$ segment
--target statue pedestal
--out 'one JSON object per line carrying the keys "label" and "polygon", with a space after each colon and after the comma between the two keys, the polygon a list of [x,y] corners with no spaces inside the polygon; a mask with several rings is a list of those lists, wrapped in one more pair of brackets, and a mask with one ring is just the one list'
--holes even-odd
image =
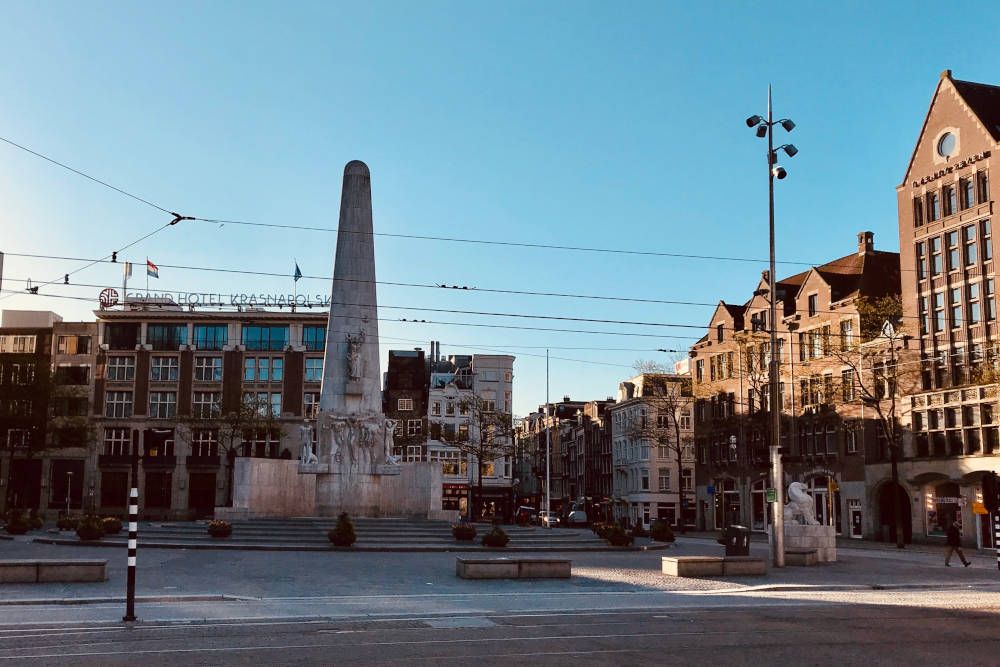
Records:
{"label": "statue pedestal", "polygon": [[380,475],[401,475],[401,467],[397,465],[381,464],[383,465],[377,465],[375,470],[375,474]]}
{"label": "statue pedestal", "polygon": [[313,474],[328,473],[330,472],[330,468],[329,464],[315,463],[310,464],[300,463],[298,470],[299,474]]}
{"label": "statue pedestal", "polygon": [[837,556],[835,527],[822,525],[807,525],[787,522],[784,526],[784,545],[786,549],[815,549],[818,562],[836,562]]}

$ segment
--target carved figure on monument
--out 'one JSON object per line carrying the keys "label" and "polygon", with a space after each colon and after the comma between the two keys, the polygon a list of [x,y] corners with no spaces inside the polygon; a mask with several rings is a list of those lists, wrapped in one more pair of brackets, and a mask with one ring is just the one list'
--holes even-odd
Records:
{"label": "carved figure on monument", "polygon": [[789,502],[784,506],[784,523],[812,525],[819,525],[815,515],[815,503],[806,486],[799,482],[793,482],[788,489]]}
{"label": "carved figure on monument", "polygon": [[299,427],[299,431],[301,446],[300,462],[304,464],[314,464],[318,463],[318,457],[313,451],[312,445],[313,437],[313,428],[310,424],[306,423]]}
{"label": "carved figure on monument", "polygon": [[397,420],[390,419],[386,419],[384,426],[384,462],[388,465],[399,465],[399,458],[393,454],[394,448],[394,432],[397,424]]}
{"label": "carved figure on monument", "polygon": [[349,379],[353,381],[360,380],[363,374],[362,347],[364,342],[365,334],[362,330],[358,335],[354,336],[347,334],[346,340],[348,347],[347,351],[348,373]]}

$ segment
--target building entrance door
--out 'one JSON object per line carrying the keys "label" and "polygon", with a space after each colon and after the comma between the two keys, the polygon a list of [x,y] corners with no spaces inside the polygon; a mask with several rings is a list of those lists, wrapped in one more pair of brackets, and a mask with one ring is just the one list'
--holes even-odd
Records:
{"label": "building entrance door", "polygon": [[863,534],[862,510],[860,500],[850,499],[849,504],[850,537],[854,539],[862,539]]}
{"label": "building entrance door", "polygon": [[216,473],[189,473],[189,510],[198,518],[212,515],[214,511],[215,501]]}
{"label": "building entrance door", "polygon": [[23,509],[38,509],[41,498],[41,489],[42,461],[38,459],[15,459],[12,464],[8,481],[10,492],[9,501],[11,507]]}

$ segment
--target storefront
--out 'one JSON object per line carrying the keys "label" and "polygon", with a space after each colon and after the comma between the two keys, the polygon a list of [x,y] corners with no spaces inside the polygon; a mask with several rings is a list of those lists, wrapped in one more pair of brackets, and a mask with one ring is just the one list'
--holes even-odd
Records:
{"label": "storefront", "polygon": [[462,484],[446,483],[442,485],[442,510],[457,510],[462,517],[468,515],[469,488],[467,484]]}
{"label": "storefront", "polygon": [[925,512],[925,527],[927,536],[944,538],[949,524],[953,522],[958,526],[960,533],[964,535],[963,524],[963,509],[966,504],[958,484],[953,482],[944,482],[933,486],[926,487],[924,508]]}

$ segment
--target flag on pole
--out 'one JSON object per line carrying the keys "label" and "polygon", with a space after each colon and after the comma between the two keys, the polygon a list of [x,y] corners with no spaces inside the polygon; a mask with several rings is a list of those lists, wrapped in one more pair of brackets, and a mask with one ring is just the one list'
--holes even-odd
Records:
{"label": "flag on pole", "polygon": [[155,278],[159,278],[158,271],[158,266],[156,265],[147,258],[147,263],[146,261],[147,268],[147,275]]}
{"label": "flag on pole", "polygon": [[123,277],[126,279],[132,277],[132,269],[133,267],[131,262],[125,262],[123,265]]}
{"label": "flag on pole", "polygon": [[296,282],[302,277],[302,273],[296,261],[295,264],[293,280]]}

